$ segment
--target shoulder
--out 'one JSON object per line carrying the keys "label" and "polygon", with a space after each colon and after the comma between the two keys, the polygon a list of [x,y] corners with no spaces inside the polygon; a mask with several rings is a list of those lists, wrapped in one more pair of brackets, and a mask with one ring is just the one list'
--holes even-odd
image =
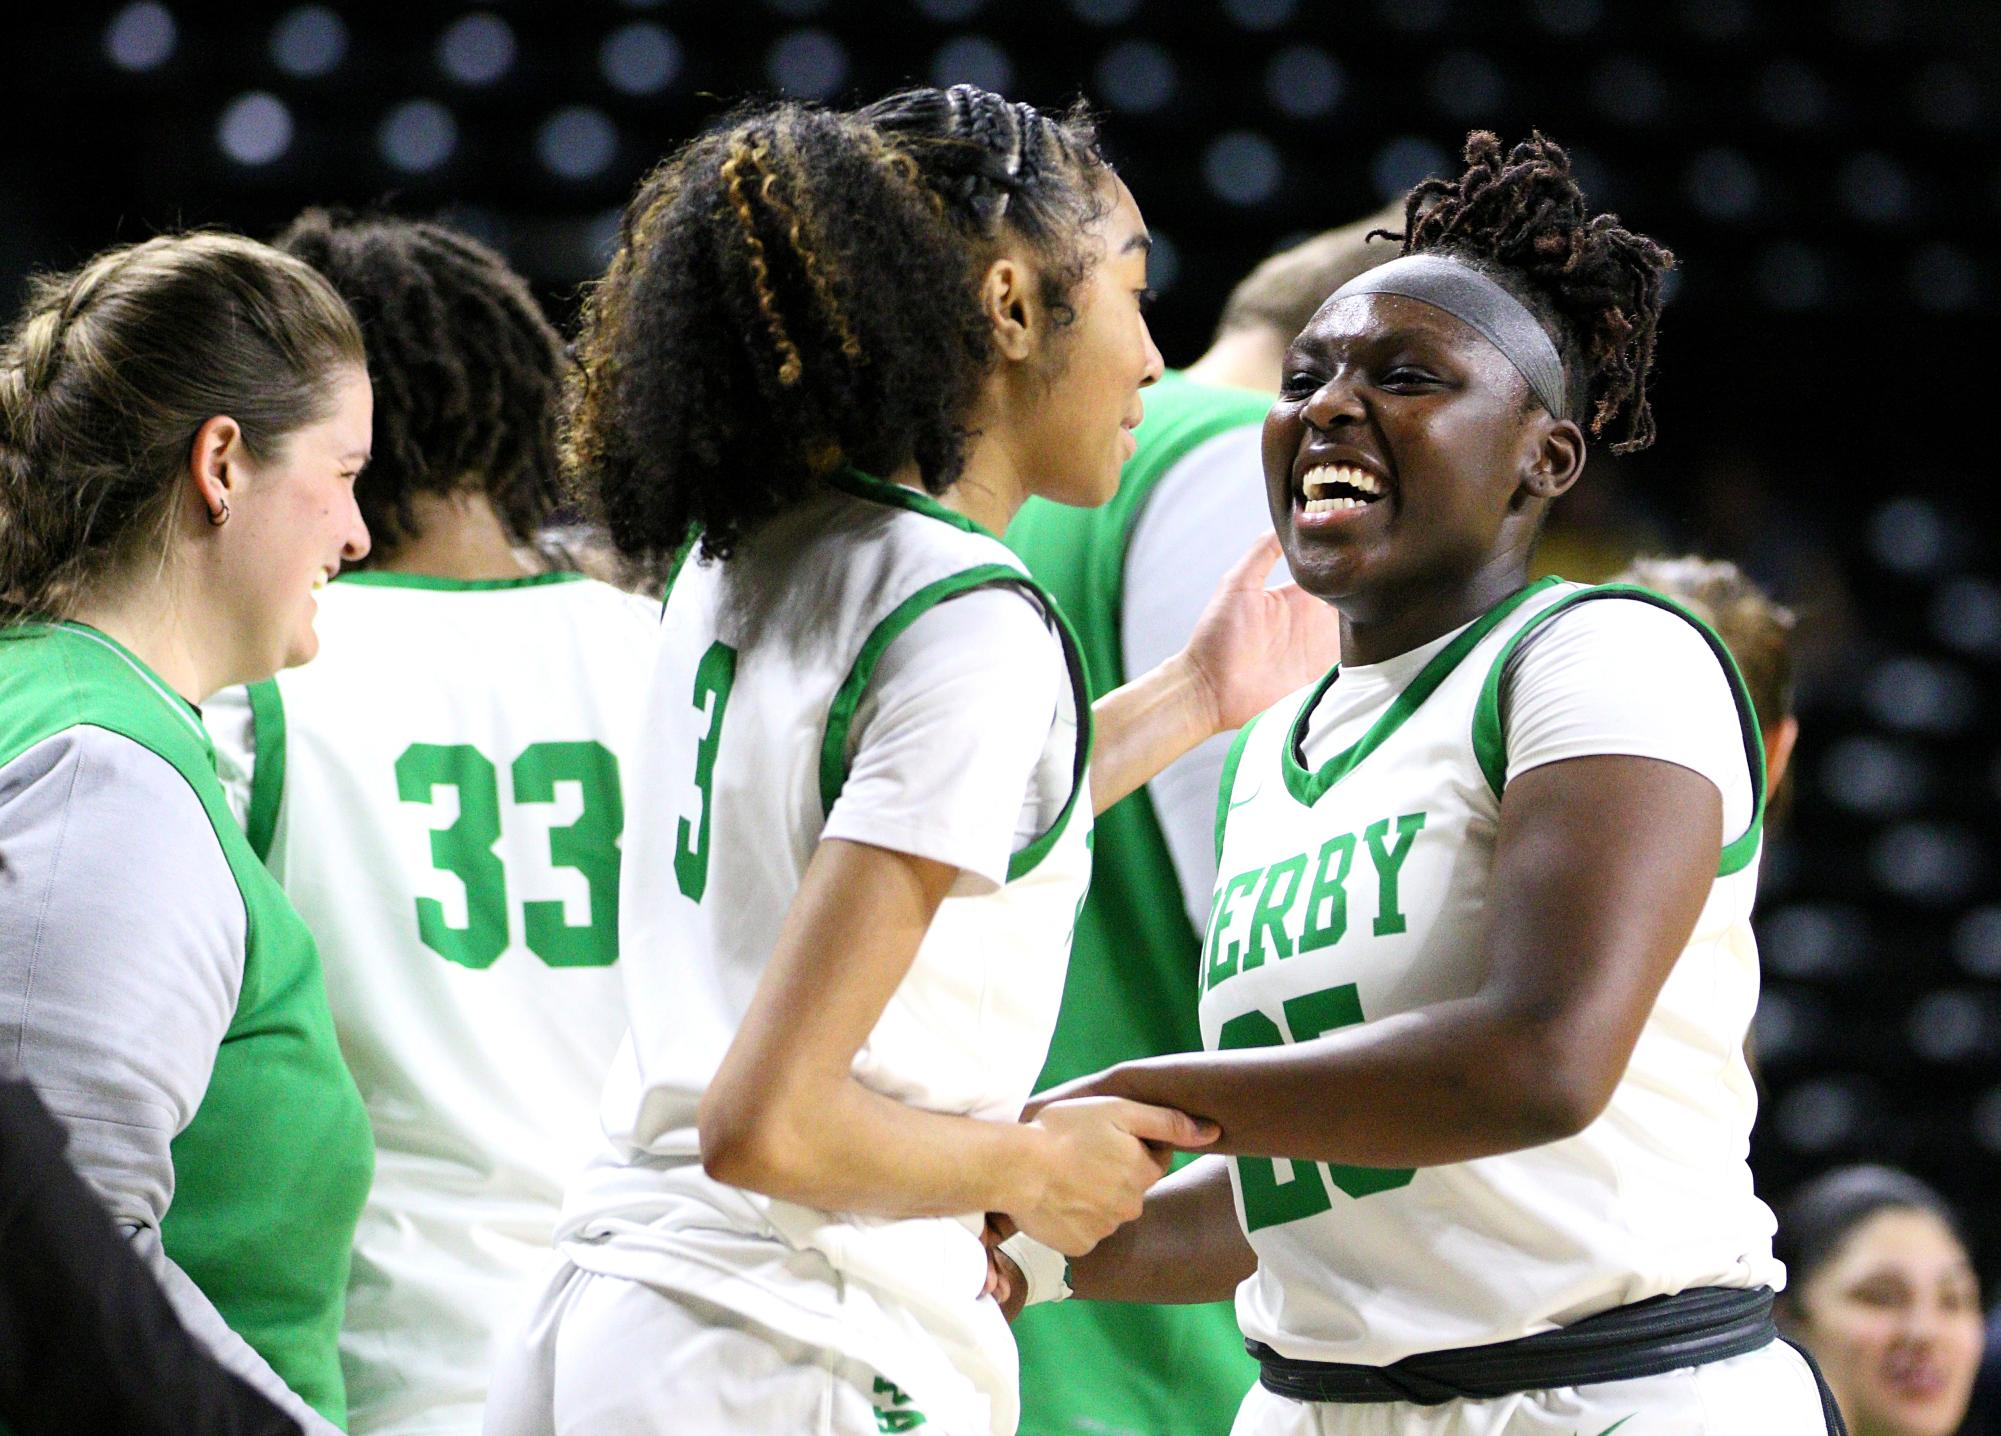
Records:
{"label": "shoulder", "polygon": [[93,894],[93,905],[107,910],[127,906],[139,914],[177,910],[191,901],[204,906],[236,884],[207,805],[180,769],[144,745],[121,734],[86,724],[64,730],[29,748],[0,770],[0,830],[7,834],[9,868],[24,872],[38,866]]}
{"label": "shoulder", "polygon": [[1571,596],[1564,607],[1523,636],[1512,652],[1508,679],[1517,692],[1581,668],[1636,677],[1647,684],[1682,681],[1699,675],[1724,680],[1722,660],[1699,622],[1679,608],[1638,596],[1583,590]]}

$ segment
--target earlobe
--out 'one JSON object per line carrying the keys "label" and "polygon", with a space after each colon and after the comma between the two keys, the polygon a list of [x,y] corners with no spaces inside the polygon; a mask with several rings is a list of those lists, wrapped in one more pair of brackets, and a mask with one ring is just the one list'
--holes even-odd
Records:
{"label": "earlobe", "polygon": [[196,497],[209,516],[211,524],[226,522],[230,499],[240,488],[241,431],[235,421],[227,416],[213,416],[202,424],[192,441],[189,462],[189,475]]}

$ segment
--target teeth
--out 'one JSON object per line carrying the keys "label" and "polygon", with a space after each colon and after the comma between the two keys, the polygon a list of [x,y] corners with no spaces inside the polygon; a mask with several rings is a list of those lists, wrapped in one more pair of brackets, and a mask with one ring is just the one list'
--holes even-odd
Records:
{"label": "teeth", "polygon": [[325,588],[329,580],[329,576],[324,569],[315,575],[312,586],[315,591]]}
{"label": "teeth", "polygon": [[1341,496],[1336,498],[1310,499],[1305,502],[1302,512],[1310,514],[1341,511],[1365,507],[1368,501],[1349,496]]}
{"label": "teeth", "polygon": [[1321,492],[1338,484],[1344,484],[1372,495],[1380,495],[1383,487],[1377,478],[1363,469],[1349,465],[1320,465],[1308,471],[1301,482],[1304,493],[1309,500],[1320,498]]}

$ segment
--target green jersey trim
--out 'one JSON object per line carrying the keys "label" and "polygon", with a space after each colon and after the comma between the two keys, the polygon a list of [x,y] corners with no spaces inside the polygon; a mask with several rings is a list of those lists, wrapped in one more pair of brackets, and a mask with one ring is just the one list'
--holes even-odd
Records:
{"label": "green jersey trim", "polygon": [[661,591],[661,609],[663,617],[675,586],[701,541],[699,529],[692,529],[670,561],[666,579]]}
{"label": "green jersey trim", "polygon": [[1492,663],[1476,705],[1472,734],[1475,755],[1488,785],[1498,800],[1504,791],[1507,765],[1506,741],[1499,714],[1500,692],[1504,670],[1524,639],[1543,624],[1583,602],[1620,597],[1648,603],[1688,622],[1700,633],[1723,667],[1735,700],[1753,786],[1754,808],[1750,823],[1742,835],[1722,847],[1717,876],[1726,878],[1750,865],[1759,850],[1767,798],[1767,779],[1762,738],[1753,701],[1732,653],[1710,626],[1687,608],[1652,590],[1629,584],[1609,584],[1584,589],[1563,597],[1529,619],[1505,644]]}
{"label": "green jersey trim", "polygon": [[581,573],[563,570],[498,579],[458,579],[435,575],[371,569],[337,575],[335,582],[361,586],[459,592],[512,590],[583,581],[588,577]]}
{"label": "green jersey trim", "polygon": [[1256,715],[1238,731],[1228,752],[1220,777],[1215,823],[1215,853],[1219,866],[1222,855],[1228,814],[1234,805],[1233,799],[1236,776],[1253,728],[1263,714]]}
{"label": "green jersey trim", "polygon": [[253,767],[245,827],[246,838],[258,859],[267,862],[273,843],[283,794],[287,745],[283,700],[276,679],[268,679],[246,686],[253,727]]}
{"label": "green jersey trim", "polygon": [[201,721],[198,708],[172,689],[143,661],[117,640],[95,628],[72,620],[66,620],[53,625],[27,624],[24,628],[40,627],[57,629],[89,641],[111,652],[129,666],[183,726],[195,736],[212,760],[214,749],[209,733]]}
{"label": "green jersey trim", "polygon": [[1000,541],[999,537],[973,520],[948,508],[930,495],[903,485],[882,480],[850,467],[830,474],[826,481],[833,487],[854,496],[897,507],[947,523],[966,532]]}
{"label": "green jersey trim", "polygon": [[1303,743],[1311,714],[1341,672],[1338,662],[1312,689],[1296,714],[1281,757],[1281,771],[1286,788],[1299,803],[1312,806],[1407,722],[1478,644],[1528,600],[1562,581],[1552,575],[1529,585],[1493,605],[1429,661],[1359,740],[1314,771],[1305,766]]}
{"label": "green jersey trim", "polygon": [[1093,717],[1081,654],[1076,639],[1060,610],[1025,574],[1007,564],[987,564],[949,575],[918,590],[885,616],[869,634],[831,704],[821,747],[820,782],[823,818],[830,813],[848,777],[847,743],[852,723],[876,667],[887,647],[922,615],[944,601],[983,587],[1012,586],[1032,594],[1056,623],[1078,714],[1078,739],[1069,796],[1051,826],[1010,858],[1006,880],[1013,881],[1032,871],[1057,843],[1069,822],[1083,789],[1094,736]]}

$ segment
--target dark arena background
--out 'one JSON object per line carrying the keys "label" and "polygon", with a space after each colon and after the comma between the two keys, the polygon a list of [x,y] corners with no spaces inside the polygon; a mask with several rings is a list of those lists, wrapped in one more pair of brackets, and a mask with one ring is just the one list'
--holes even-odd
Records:
{"label": "dark arena background", "polygon": [[1264,254],[1313,230],[1360,217],[1427,174],[1445,172],[1470,126],[1517,138],[1535,125],[1570,146],[1589,194],[1679,254],[1657,371],[1658,446],[1627,462],[1600,452],[1551,533],[1549,563],[1574,578],[1599,578],[1634,553],[1695,551],[1737,561],[1799,613],[1801,741],[1790,806],[1768,849],[1761,900],[1765,993],[1754,1036],[1767,1092],[1753,1155],[1768,1200],[1829,1165],[1866,1158],[1904,1165],[1940,1185],[1965,1214],[1991,1291],[2001,1248],[2001,573],[1995,554],[1992,353],[2001,287],[2001,6],[1973,0],[921,0],[680,0],[469,6],[422,1],[257,6],[144,3],[11,8],[4,28],[14,136],[0,174],[0,288],[11,315],[25,276],[173,226],[221,225],[266,237],[306,203],[373,205],[446,218],[499,245],[532,279],[561,324],[606,259],[623,199],[651,162],[744,95],[782,93],[839,104],[914,81],[972,81],[1048,106],[1087,96],[1156,236],[1156,337],[1171,364],[1200,353],[1228,287]]}

